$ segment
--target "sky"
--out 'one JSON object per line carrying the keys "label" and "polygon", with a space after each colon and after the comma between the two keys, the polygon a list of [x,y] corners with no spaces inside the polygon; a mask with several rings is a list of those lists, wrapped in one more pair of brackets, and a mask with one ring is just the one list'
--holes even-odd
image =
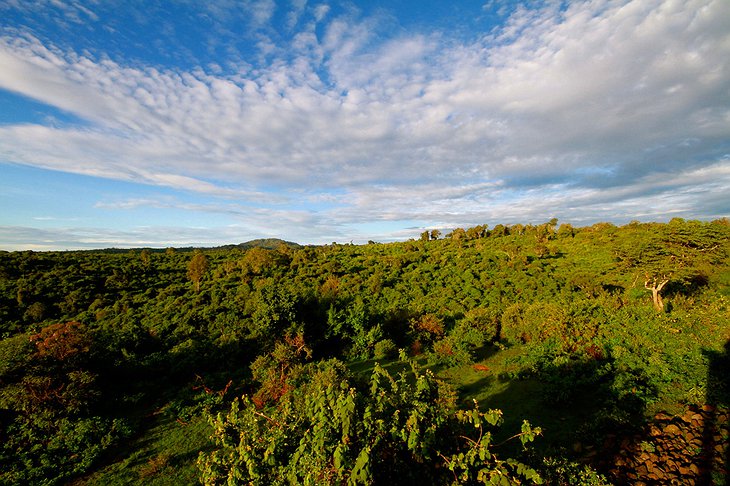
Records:
{"label": "sky", "polygon": [[709,220],[730,216],[730,2],[726,0],[447,1],[441,0],[310,1],[306,0],[4,0],[0,2],[0,250],[39,250],[223,245],[274,237],[309,244],[407,240],[427,230],[490,224],[542,223],[554,218],[580,227],[600,222],[665,221],[675,217]]}

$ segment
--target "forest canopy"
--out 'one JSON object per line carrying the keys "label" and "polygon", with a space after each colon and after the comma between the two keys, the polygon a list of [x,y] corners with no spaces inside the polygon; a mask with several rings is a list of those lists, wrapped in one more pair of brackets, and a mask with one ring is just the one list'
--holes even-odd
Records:
{"label": "forest canopy", "polygon": [[[728,406],[728,386],[722,370],[730,340],[730,225],[726,219],[709,222],[673,220],[668,223],[601,224],[580,228],[552,220],[540,225],[500,225],[427,232],[409,242],[307,246],[264,240],[258,244],[199,249],[62,252],[0,252],[0,484],[61,484],[80,477],[92,484],[180,480],[212,484],[413,484],[498,484],[502,483],[599,484],[631,480],[636,471],[613,460],[613,445],[635,438],[661,412],[672,416],[709,406],[721,417]],[[728,464],[707,454],[703,442],[686,460],[691,478],[714,480],[724,474]],[[660,447],[643,439],[636,447]]]}

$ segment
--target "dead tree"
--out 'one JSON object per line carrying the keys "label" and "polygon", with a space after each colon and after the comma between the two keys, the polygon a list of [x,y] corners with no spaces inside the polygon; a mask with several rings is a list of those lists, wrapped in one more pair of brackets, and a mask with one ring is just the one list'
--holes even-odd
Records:
{"label": "dead tree", "polygon": [[648,290],[652,291],[652,299],[655,310],[660,311],[664,310],[664,305],[662,300],[661,293],[662,290],[669,281],[670,279],[665,274],[660,278],[655,277],[651,278],[647,275],[644,286]]}

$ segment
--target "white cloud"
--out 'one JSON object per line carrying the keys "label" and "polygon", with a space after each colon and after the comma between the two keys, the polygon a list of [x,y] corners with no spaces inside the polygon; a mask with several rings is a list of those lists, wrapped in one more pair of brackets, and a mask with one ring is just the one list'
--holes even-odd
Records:
{"label": "white cloud", "polygon": [[246,234],[240,227],[217,228],[214,232],[207,228],[175,227],[140,227],[128,230],[119,230],[77,227],[55,228],[51,230],[18,226],[0,226],[0,239],[4,250],[10,251],[30,249],[40,251],[60,249],[131,248],[154,247],[158,248],[171,246],[178,247],[208,247],[220,245],[220,241],[237,242]]}
{"label": "white cloud", "polygon": [[98,21],[99,17],[92,9],[76,1],[71,2],[55,0],[6,0],[0,4],[0,13],[4,10],[9,11],[13,10],[24,12],[33,16],[42,16],[52,18],[55,23],[64,26],[71,24],[83,24],[90,21]]}
{"label": "white cloud", "polygon": [[330,6],[326,4],[318,4],[314,9],[314,17],[316,21],[316,22],[320,22],[326,17],[330,10]]}
{"label": "white cloud", "polygon": [[[132,65],[73,52],[9,30],[0,41],[0,86],[67,111],[89,122],[84,127],[0,126],[0,158],[5,161],[254,201],[287,190],[287,197],[276,201],[283,212],[302,207],[318,192],[337,190],[341,207],[330,214],[307,216],[307,224],[345,228],[348,222],[387,220],[434,221],[445,224],[510,218],[541,219],[554,215],[591,220],[591,214],[620,219],[631,211],[657,217],[672,210],[705,217],[729,209],[713,199],[714,209],[705,211],[700,203],[710,200],[709,191],[729,191],[730,176],[727,172],[730,134],[730,4],[725,0],[589,1],[514,10],[506,27],[467,44],[449,40],[447,32],[382,38],[377,29],[379,19],[332,15],[327,5],[294,0],[288,26],[301,28],[289,46],[276,44],[271,36],[260,37],[262,47],[274,60],[263,66],[238,65],[240,70],[193,71]],[[277,5],[269,0],[245,3],[254,24],[269,24]],[[322,33],[302,20],[307,10],[316,22],[325,22]],[[703,171],[713,173],[712,181],[700,178]]]}

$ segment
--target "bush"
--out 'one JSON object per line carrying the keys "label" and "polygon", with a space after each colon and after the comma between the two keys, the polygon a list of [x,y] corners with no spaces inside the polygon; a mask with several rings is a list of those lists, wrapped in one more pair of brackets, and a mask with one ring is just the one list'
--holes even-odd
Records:
{"label": "bush", "polygon": [[463,319],[459,323],[465,327],[476,330],[482,334],[482,338],[484,342],[492,342],[499,339],[501,310],[499,307],[493,306],[491,307],[480,307],[472,309],[466,312]]}
{"label": "bush", "polygon": [[[470,410],[456,410],[453,393],[429,371],[423,372],[411,361],[411,370],[394,377],[377,364],[367,385],[358,387],[354,384],[341,363],[332,361],[311,366],[309,378],[283,396],[276,408],[261,410],[247,397],[234,401],[228,413],[210,417],[214,430],[215,450],[200,453],[198,463],[204,484],[399,484],[445,484],[454,482],[462,484],[522,484],[521,480],[540,484],[540,477],[532,468],[512,460],[501,460],[494,455],[491,430],[503,421],[500,410],[480,411],[476,405]],[[524,445],[541,432],[524,421],[519,437]]]}
{"label": "bush", "polygon": [[374,355],[375,359],[389,359],[393,358],[398,355],[398,350],[396,346],[392,340],[388,339],[384,339],[377,342],[374,347]]}
{"label": "bush", "polygon": [[602,475],[598,473],[589,466],[570,461],[562,457],[557,458],[551,457],[544,457],[540,472],[546,483],[551,485],[562,486],[609,486],[611,483]]}
{"label": "bush", "polygon": [[500,337],[513,344],[520,343],[524,343],[529,341],[529,331],[526,327],[524,322],[523,315],[526,306],[521,303],[514,303],[506,309],[501,318],[501,324]]}

